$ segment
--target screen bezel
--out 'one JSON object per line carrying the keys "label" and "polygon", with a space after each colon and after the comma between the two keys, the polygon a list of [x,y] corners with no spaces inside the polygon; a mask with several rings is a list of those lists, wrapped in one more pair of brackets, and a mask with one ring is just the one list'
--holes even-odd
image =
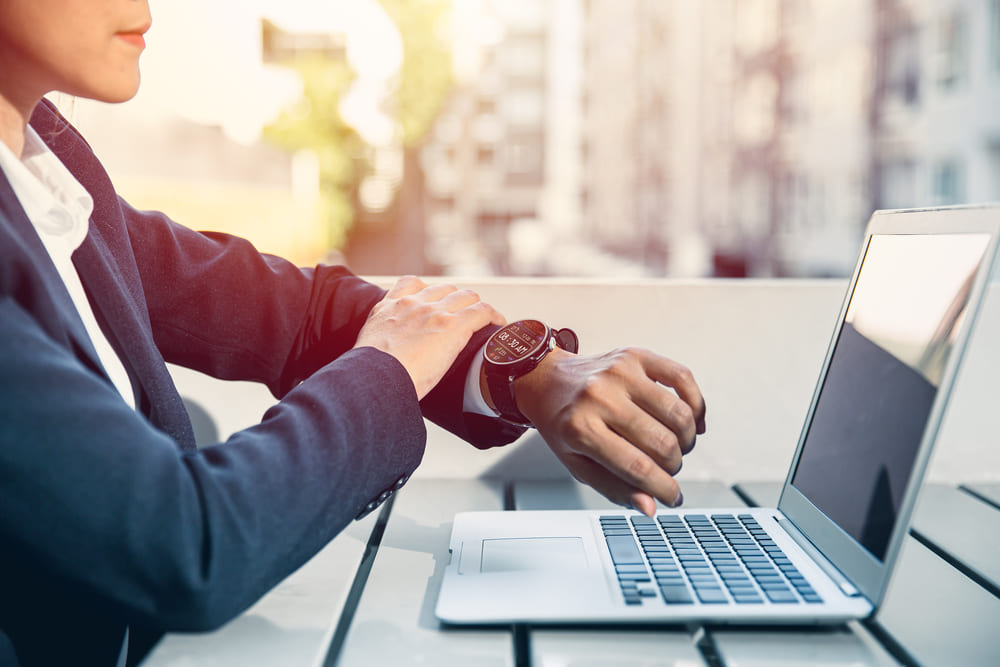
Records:
{"label": "screen bezel", "polygon": [[[955,207],[951,208],[896,211],[877,211],[869,221],[859,255],[839,315],[838,324],[829,344],[819,377],[782,490],[778,508],[870,601],[877,605],[884,596],[892,566],[898,556],[944,414],[958,369],[983,300],[981,296],[991,276],[997,251],[1000,207]],[[990,236],[970,294],[965,321],[958,334],[932,405],[925,430],[917,451],[912,472],[899,509],[896,523],[890,536],[884,560],[880,561],[844,530],[815,506],[792,483],[825,379],[872,237],[878,235],[969,234],[986,232]]]}

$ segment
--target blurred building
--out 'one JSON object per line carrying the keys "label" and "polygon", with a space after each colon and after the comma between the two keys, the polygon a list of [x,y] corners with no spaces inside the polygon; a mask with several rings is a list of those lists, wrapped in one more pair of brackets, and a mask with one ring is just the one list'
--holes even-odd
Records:
{"label": "blurred building", "polygon": [[456,16],[456,87],[421,153],[428,198],[428,252],[447,273],[541,274],[570,272],[585,248],[578,242],[580,219],[580,0],[483,0],[455,4],[474,5],[474,13]]}
{"label": "blurred building", "polygon": [[595,243],[643,261],[652,272],[674,275],[711,274],[817,276],[849,273],[863,226],[874,208],[928,206],[1000,199],[1000,117],[991,112],[1000,94],[1000,2],[994,0],[711,0],[706,2],[589,0],[585,5],[584,227]]}
{"label": "blurred building", "polygon": [[492,43],[465,43],[465,56],[479,62],[467,79],[459,77],[458,85],[446,104],[421,155],[427,194],[429,250],[432,261],[461,273],[511,273],[507,236],[513,222],[539,218],[546,170],[546,92],[550,77],[548,48],[552,0],[529,1],[481,3],[478,21],[494,35]]}
{"label": "blurred building", "polygon": [[874,3],[877,25],[876,51],[879,66],[873,122],[875,131],[874,205],[881,207],[940,205],[1000,199],[1000,116],[994,112],[1000,99],[1000,3],[996,0],[878,0]]}

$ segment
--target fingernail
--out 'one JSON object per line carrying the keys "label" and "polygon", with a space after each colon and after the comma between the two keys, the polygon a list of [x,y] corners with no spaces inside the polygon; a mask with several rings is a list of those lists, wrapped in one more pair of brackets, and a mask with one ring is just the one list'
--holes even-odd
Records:
{"label": "fingernail", "polygon": [[679,492],[672,505],[673,509],[674,508],[680,507],[683,503],[683,493]]}

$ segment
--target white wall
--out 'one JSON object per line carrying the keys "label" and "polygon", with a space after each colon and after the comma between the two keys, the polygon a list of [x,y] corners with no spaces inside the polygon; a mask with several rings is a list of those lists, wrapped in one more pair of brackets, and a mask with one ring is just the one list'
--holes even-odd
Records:
{"label": "white wall", "polygon": [[[841,303],[846,281],[659,281],[622,283],[510,279],[460,283],[475,289],[510,318],[537,317],[553,325],[573,327],[579,334],[583,353],[595,353],[626,345],[647,347],[688,365],[695,373],[708,402],[708,432],[687,459],[679,479],[716,479],[728,482],[781,479],[791,457]],[[1000,369],[1000,354],[993,343],[1000,335],[1000,286],[994,285],[985,305],[944,425],[930,476],[935,481],[972,482],[1000,480],[1000,411],[995,406],[995,377]],[[529,434],[513,447],[481,452],[434,427],[419,475],[426,477],[458,477],[499,474],[527,477],[550,477],[565,474],[537,436]],[[210,409],[223,435],[254,423],[273,400],[265,389],[251,384],[219,382],[184,369],[173,369],[181,392]]]}

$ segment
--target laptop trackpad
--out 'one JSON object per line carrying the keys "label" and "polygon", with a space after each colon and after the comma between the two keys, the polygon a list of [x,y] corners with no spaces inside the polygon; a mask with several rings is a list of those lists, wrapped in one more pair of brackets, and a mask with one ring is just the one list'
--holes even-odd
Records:
{"label": "laptop trackpad", "polygon": [[527,538],[483,539],[482,548],[481,573],[520,571],[546,571],[587,568],[587,561],[582,538],[578,537],[534,537]]}

